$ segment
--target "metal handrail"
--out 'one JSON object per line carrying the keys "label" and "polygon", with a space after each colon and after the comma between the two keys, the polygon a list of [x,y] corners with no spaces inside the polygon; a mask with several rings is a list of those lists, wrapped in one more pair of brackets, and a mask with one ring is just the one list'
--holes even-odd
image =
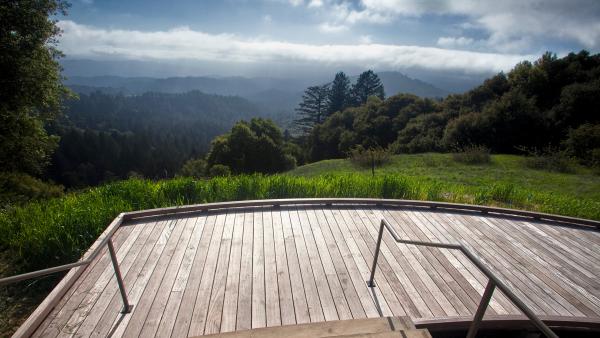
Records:
{"label": "metal handrail", "polygon": [[116,252],[113,245],[112,238],[119,226],[117,225],[105,236],[95,249],[86,259],[73,263],[66,264],[49,268],[12,276],[0,279],[0,286],[16,283],[21,281],[35,278],[63,271],[70,270],[77,267],[88,265],[99,255],[105,244],[108,248],[117,281],[120,291],[123,303],[122,313],[130,313],[133,307],[129,302],[127,295],[118,262]]}
{"label": "metal handrail", "polygon": [[382,218],[378,235],[370,277],[367,283],[369,287],[375,287],[374,279],[384,228],[387,229],[393,238],[397,243],[448,249],[459,250],[468,257],[473,264],[487,276],[489,280],[486,287],[467,334],[467,338],[474,338],[476,335],[495,288],[498,287],[533,323],[540,331],[548,337],[557,338],[558,336],[522,301],[514,294],[510,288],[499,279],[496,275],[465,247],[459,244],[439,243],[427,242],[401,239],[395,231],[384,218]]}

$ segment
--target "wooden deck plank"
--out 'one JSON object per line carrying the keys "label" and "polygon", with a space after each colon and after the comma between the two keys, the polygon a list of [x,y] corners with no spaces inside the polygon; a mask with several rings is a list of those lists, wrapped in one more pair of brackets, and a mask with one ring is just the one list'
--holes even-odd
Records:
{"label": "wooden deck plank", "polygon": [[288,223],[295,246],[299,263],[299,269],[305,293],[311,323],[324,321],[323,307],[319,298],[317,287],[307,251],[297,215],[294,209],[289,209],[284,212],[288,215],[289,223]]}
{"label": "wooden deck plank", "polygon": [[[454,250],[443,251],[444,254],[457,270],[459,270],[477,292],[477,300],[482,297],[488,278],[462,253]],[[424,223],[430,231],[434,234],[434,238],[439,242],[452,243],[461,243],[459,239],[455,238],[453,234],[448,231],[446,221],[439,218],[435,212],[421,214],[429,223]],[[516,313],[518,310],[502,292],[496,290],[490,302],[490,307],[500,314]],[[398,214],[403,216],[405,219],[410,221],[416,212],[408,211],[397,211]]]}
{"label": "wooden deck plank", "polygon": [[[421,272],[421,276],[424,276],[423,280],[444,311],[449,316],[458,316],[462,310],[466,310],[463,304],[449,288],[440,276],[439,271],[432,267],[429,261],[425,258],[420,249],[424,249],[413,245],[407,245],[408,258],[414,263],[414,267],[417,273]],[[357,211],[361,218],[367,225],[367,228],[372,229],[375,236],[373,239],[374,241],[377,237],[379,223],[375,220],[384,217],[378,210],[368,209]],[[387,236],[387,245],[392,246],[397,245],[392,239]],[[368,226],[369,222],[372,226]]]}
{"label": "wooden deck plank", "polygon": [[337,274],[344,289],[345,295],[351,306],[353,313],[360,313],[361,316],[370,317],[376,317],[379,313],[364,283],[356,265],[349,255],[341,250],[337,244],[333,236],[332,231],[325,216],[321,210],[313,210],[318,223],[314,226],[319,227],[319,233],[320,233],[331,257]]}
{"label": "wooden deck plank", "polygon": [[[212,285],[212,290],[209,301],[206,321],[204,330],[204,334],[211,334],[221,332],[221,325],[224,303],[225,292],[231,252],[231,245],[233,234],[235,216],[230,213],[219,215],[224,221],[224,228],[218,255],[218,260]],[[219,218],[216,222],[220,223]]]}
{"label": "wooden deck plank", "polygon": [[[510,278],[514,277],[514,281],[518,280],[533,292],[532,297],[537,297],[536,302],[541,307],[545,307],[548,315],[571,315],[554,297],[548,297],[552,292],[550,288],[534,274],[529,273],[526,269],[524,274],[521,265],[528,267],[530,263],[519,259],[520,255],[520,251],[514,247],[514,242],[494,236],[490,231],[490,227],[475,217],[461,218],[463,221],[472,225],[471,228],[478,232],[482,240],[495,255],[495,259],[504,266],[505,271],[511,270],[512,275],[506,274]],[[474,222],[480,226],[473,226]],[[484,226],[485,229],[479,228]]]}
{"label": "wooden deck plank", "polygon": [[[537,255],[532,249],[536,244],[528,242],[523,243],[518,240],[512,244],[520,249],[522,253],[521,260],[530,262],[527,266],[526,270],[522,269],[523,273],[533,272],[533,275],[540,279],[560,297],[556,297],[567,310],[574,316],[594,316],[600,314],[599,300],[595,299],[595,303],[589,301],[586,296],[593,296],[588,292],[581,294],[564,282],[561,278],[557,278],[557,270],[547,268],[552,265],[542,256]],[[514,229],[510,224],[506,224],[491,220],[483,219],[481,220],[490,225],[493,230],[500,234],[507,230],[506,227],[511,227],[508,229]]]}
{"label": "wooden deck plank", "polygon": [[[355,225],[349,213],[355,209],[351,208],[339,210],[339,215],[340,219],[337,223],[339,233],[334,236],[345,236],[346,243],[361,277],[362,283],[360,283],[360,288],[366,288],[370,300],[372,301],[379,316],[393,316],[392,310],[387,302],[393,302],[393,306],[395,310],[401,312],[405,310],[397,307],[399,304],[386,278],[382,274],[376,283],[377,287],[372,288],[367,286],[367,281],[371,273],[371,264],[373,257],[360,234],[355,229]],[[390,297],[387,301],[384,292]],[[340,232],[345,235],[340,235]]]}
{"label": "wooden deck plank", "polygon": [[[414,289],[411,283],[401,270],[399,274],[391,273],[394,263],[398,269],[401,269],[395,259],[388,260],[384,255],[381,255],[381,264],[377,265],[382,268],[384,278],[388,280],[393,289],[405,312],[411,316],[420,317],[423,310],[429,313],[429,310],[418,294]],[[362,227],[356,225],[349,212],[344,209],[334,211],[334,214],[338,214],[340,218],[344,220],[346,226],[349,230],[364,257],[368,257],[372,261],[375,248],[375,242],[371,240],[370,234]],[[376,278],[375,283],[378,284],[382,277],[376,273]]]}
{"label": "wooden deck plank", "polygon": [[506,269],[504,260],[498,256],[499,254],[496,250],[496,243],[492,242],[487,242],[483,243],[481,234],[476,230],[476,225],[466,222],[457,214],[445,214],[444,217],[453,224],[453,228],[455,228],[457,236],[464,236],[469,242],[465,244],[486,264],[508,285],[512,288],[515,293],[529,306],[536,312],[546,315],[550,313],[556,314],[556,311],[551,308],[546,302],[540,300],[534,289],[535,287],[529,283],[522,281],[518,274],[513,273],[512,269]]}
{"label": "wooden deck plank", "polygon": [[297,208],[293,212],[295,221],[297,222],[301,234],[304,239],[304,244],[313,275],[313,278],[316,284],[316,288],[325,321],[339,320],[339,318],[328,281],[326,277],[321,259],[316,248],[316,244],[312,232],[306,213],[305,213]]}
{"label": "wooden deck plank", "polygon": [[263,216],[261,211],[257,210],[253,211],[255,220],[253,230],[253,242],[252,265],[252,320],[252,328],[260,328],[266,326],[266,303],[265,280],[265,266],[264,243]]}
{"label": "wooden deck plank", "polygon": [[275,257],[277,268],[277,286],[279,298],[281,321],[281,325],[291,325],[296,323],[295,307],[292,293],[292,289],[289,270],[283,229],[281,215],[278,209],[272,211],[273,232],[275,253]]}
{"label": "wooden deck plank", "polygon": [[[309,238],[309,253],[318,257],[321,264],[323,274],[324,274],[336,311],[337,315],[340,320],[348,319],[352,319],[353,315],[349,304],[340,281],[338,277],[332,260],[324,240],[314,213],[308,211],[306,207],[302,207],[299,211],[301,218],[307,223],[302,227],[305,231],[305,237]],[[356,311],[358,318],[362,318],[357,314],[362,312],[364,318],[364,312],[355,292],[348,296],[354,297],[353,301],[356,307],[361,310]]]}
{"label": "wooden deck plank", "polygon": [[204,270],[209,254],[210,245],[213,241],[213,238],[221,235],[215,231],[215,223],[216,219],[210,212],[202,217],[205,225],[201,240],[195,256],[194,261],[183,292],[182,300],[177,312],[176,320],[169,330],[167,322],[161,329],[159,326],[159,331],[171,332],[171,337],[187,337],[194,310],[195,303],[200,285],[202,275],[204,274]]}
{"label": "wooden deck plank", "polygon": [[[465,294],[459,297],[464,301],[462,302],[471,309],[471,313],[474,313],[479,303],[486,284],[484,279],[481,284],[477,279],[461,261],[466,258],[462,253],[455,250],[430,250],[431,254],[440,262],[452,277],[452,280],[448,283],[455,283],[462,289]],[[404,214],[391,212],[390,214],[398,220],[401,227],[403,223],[414,225],[408,227],[412,232],[416,238],[426,241],[447,243],[453,241],[444,236],[431,222],[422,212],[418,212],[412,213],[410,219],[405,218]],[[498,314],[507,314],[508,312],[499,302],[493,299],[489,307],[489,314],[493,315]],[[462,291],[456,289],[457,294]],[[484,278],[483,273],[478,273]],[[498,298],[499,293],[496,293],[496,298]]]}
{"label": "wooden deck plank", "polygon": [[161,259],[165,260],[165,257],[170,255],[169,262],[166,269],[161,269],[157,267],[152,277],[152,282],[148,283],[136,307],[136,311],[132,315],[130,320],[124,332],[124,336],[140,336],[142,329],[148,330],[146,336],[153,335],[157,328],[164,311],[174,282],[193,229],[196,221],[196,218],[185,218],[177,222],[176,226],[184,228],[172,253],[164,253]]}
{"label": "wooden deck plank", "polygon": [[221,323],[221,332],[230,332],[236,330],[237,314],[237,306],[238,300],[240,269],[242,249],[242,244],[244,229],[244,214],[237,212],[234,215],[234,226],[227,277],[224,299],[223,309]]}
{"label": "wooden deck plank", "polygon": [[274,231],[272,216],[272,213],[270,209],[262,210],[263,221],[264,241],[265,275],[265,287],[266,327],[281,326],[281,312],[280,308],[278,284],[277,265],[275,252]]}
{"label": "wooden deck plank", "polygon": [[[455,281],[455,277],[448,271],[452,270],[450,264],[444,264],[448,262],[442,258],[441,262],[438,258],[441,254],[439,249],[435,249],[424,247],[414,246],[414,252],[421,265],[427,270],[434,281],[440,289],[447,297],[456,311],[460,315],[469,315],[473,313],[477,306],[476,302],[472,300],[465,290]],[[405,227],[397,226],[395,230],[400,230],[400,235],[404,238],[411,238],[426,241],[430,240],[425,236],[417,233],[412,229],[418,227]],[[370,208],[373,212],[383,218],[389,215],[386,210]],[[422,227],[422,224],[418,224]]]}
{"label": "wooden deck plank", "polygon": [[215,227],[209,248],[209,254],[206,260],[201,279],[199,288],[196,297],[189,328],[187,335],[192,336],[202,335],[204,331],[213,283],[218,261],[220,249],[225,226],[225,218],[222,211],[208,216],[214,220]]}
{"label": "wooden deck plank", "polygon": [[[152,303],[173,255],[176,249],[184,229],[185,219],[172,219],[168,227],[171,232],[167,234],[163,233],[157,242],[147,261],[134,285],[130,289],[128,294],[131,304],[134,304],[134,308],[130,314],[126,315],[117,315],[110,331],[113,336],[123,336],[132,319],[134,319],[139,322],[144,319]],[[137,313],[141,313],[138,318]],[[148,296],[143,297],[144,293]]]}
{"label": "wooden deck plank", "polygon": [[308,305],[300,269],[300,264],[296,248],[294,235],[291,227],[289,213],[287,210],[282,209],[280,210],[282,228],[287,256],[287,260],[291,286],[296,319],[296,323],[301,324],[311,322]]}
{"label": "wooden deck plank", "polygon": [[206,217],[202,216],[195,217],[195,226],[182,260],[182,262],[175,278],[175,281],[171,290],[168,301],[164,309],[164,312],[156,332],[149,332],[149,329],[144,328],[139,336],[143,337],[169,337],[176,321],[179,309],[183,300],[183,296],[192,268],[192,266],[202,238],[206,236],[205,231],[205,225]]}
{"label": "wooden deck plank", "polygon": [[[413,320],[462,319],[473,315],[488,279],[463,254],[457,251],[398,244],[384,233],[374,288],[367,287],[380,220],[385,217],[403,239],[464,244],[475,254],[539,315],[600,321],[600,266],[595,262],[600,256],[600,233],[593,229],[560,225],[517,217],[459,211],[430,210],[416,207],[381,207],[373,204],[338,206],[250,206],[135,221],[115,233],[114,241],[128,294],[134,306],[132,313],[123,315],[119,313],[122,304],[109,256],[104,251],[80,275],[42,322],[34,336],[110,336],[179,337],[283,325],[391,315],[409,315]],[[495,291],[488,312],[491,316],[520,314],[502,292]]]}
{"label": "wooden deck plank", "polygon": [[240,271],[238,307],[237,311],[236,326],[236,330],[240,330],[251,329],[252,321],[252,303],[251,305],[252,297],[252,277],[253,279],[252,268],[253,236],[254,218],[252,213],[246,212],[244,214],[244,225],[241,262]]}

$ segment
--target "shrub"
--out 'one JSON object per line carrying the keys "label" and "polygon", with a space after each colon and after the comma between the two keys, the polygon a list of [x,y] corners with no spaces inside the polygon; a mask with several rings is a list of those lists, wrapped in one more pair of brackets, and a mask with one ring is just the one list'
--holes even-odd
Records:
{"label": "shrub", "polygon": [[518,148],[528,153],[528,155],[525,159],[524,163],[526,167],[533,169],[564,173],[570,173],[574,172],[574,160],[568,155],[567,151],[549,146],[540,150],[536,148]]}
{"label": "shrub", "polygon": [[359,145],[351,150],[348,155],[351,162],[359,167],[368,168],[372,169],[373,176],[374,174],[375,167],[379,167],[390,162],[391,158],[391,153],[389,150],[378,147],[366,149]]}
{"label": "shrub", "polygon": [[26,174],[20,173],[0,173],[0,206],[6,206],[10,204],[15,204],[61,196],[63,193],[64,187],[47,183]]}
{"label": "shrub", "polygon": [[491,159],[490,152],[489,148],[482,145],[470,145],[457,150],[452,155],[453,160],[457,162],[468,164],[483,164],[490,163]]}
{"label": "shrub", "polygon": [[600,166],[600,124],[583,124],[577,128],[569,130],[569,135],[564,144],[566,147],[566,151],[571,155],[578,158],[581,162],[583,164],[591,166]]}
{"label": "shrub", "polygon": [[204,159],[198,158],[200,159],[191,159],[186,162],[182,167],[179,173],[182,176],[197,178],[201,178],[206,176],[207,163]]}
{"label": "shrub", "polygon": [[209,171],[209,175],[212,177],[222,177],[229,176],[231,175],[231,171],[229,167],[225,165],[220,164],[216,164],[211,167]]}

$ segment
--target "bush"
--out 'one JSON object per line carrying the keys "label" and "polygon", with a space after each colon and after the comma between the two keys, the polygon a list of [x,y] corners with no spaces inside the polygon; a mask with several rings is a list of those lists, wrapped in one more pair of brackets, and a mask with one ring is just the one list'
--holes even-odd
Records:
{"label": "bush", "polygon": [[230,176],[231,174],[231,170],[228,166],[219,164],[216,164],[211,167],[209,171],[209,175],[212,177],[221,177]]}
{"label": "bush", "polygon": [[391,153],[389,150],[378,147],[366,149],[359,145],[351,150],[348,155],[351,162],[356,165],[363,168],[371,168],[374,176],[374,171],[375,167],[379,167],[390,162],[391,158]]}
{"label": "bush", "polygon": [[490,149],[482,145],[470,145],[457,150],[452,154],[452,158],[457,162],[468,164],[485,164],[491,162]]}
{"label": "bush", "polygon": [[207,164],[205,160],[200,158],[201,159],[191,159],[186,162],[182,167],[179,173],[181,176],[197,178],[201,178],[206,176]]}
{"label": "bush", "polygon": [[534,148],[518,148],[527,152],[528,156],[525,160],[525,166],[532,169],[541,170],[564,173],[570,173],[574,172],[574,160],[568,155],[567,151],[549,146],[541,150]]}
{"label": "bush", "polygon": [[61,196],[63,193],[64,187],[47,183],[26,174],[20,173],[0,173],[0,206],[4,207],[11,204],[15,204]]}
{"label": "bush", "polygon": [[564,144],[566,147],[566,151],[571,155],[575,157],[583,164],[595,167],[600,165],[600,124],[583,124],[577,128],[569,130],[569,135]]}

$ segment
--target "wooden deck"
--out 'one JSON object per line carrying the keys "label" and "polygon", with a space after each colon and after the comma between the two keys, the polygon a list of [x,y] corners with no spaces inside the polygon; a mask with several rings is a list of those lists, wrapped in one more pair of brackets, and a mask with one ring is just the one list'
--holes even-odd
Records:
{"label": "wooden deck", "polygon": [[[523,218],[457,211],[360,205],[350,206],[297,206],[236,208],[124,222],[113,238],[133,312],[120,314],[122,304],[108,252],[101,254],[82,273],[33,334],[37,337],[93,336],[134,337],[181,337],[291,324],[383,316],[409,316],[415,322],[472,316],[488,279],[458,251],[397,244],[385,233],[375,281],[378,287],[368,288],[367,283],[380,219],[385,218],[404,239],[463,244],[483,261],[538,315],[600,323],[600,232],[590,227],[569,226]],[[486,314],[513,318],[520,312],[497,290]]]}

